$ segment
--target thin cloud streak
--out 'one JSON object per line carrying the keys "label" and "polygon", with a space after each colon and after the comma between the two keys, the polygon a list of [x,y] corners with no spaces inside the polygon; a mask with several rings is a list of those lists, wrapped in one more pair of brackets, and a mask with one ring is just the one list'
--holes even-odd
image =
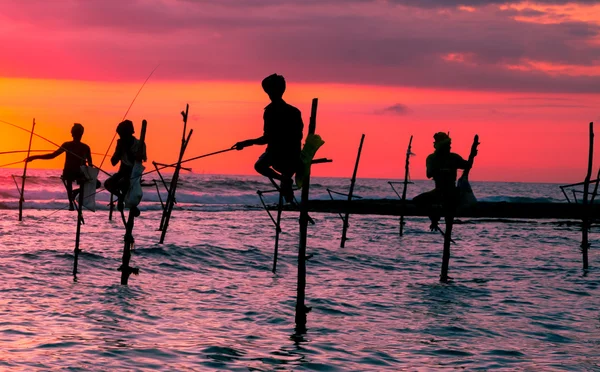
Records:
{"label": "thin cloud streak", "polygon": [[[31,0],[25,2],[8,2],[0,5],[1,41],[12,57],[0,61],[2,76],[111,81],[137,81],[145,70],[158,63],[163,65],[155,78],[174,81],[229,80],[257,80],[274,71],[282,73],[291,81],[494,91],[578,93],[600,93],[600,46],[596,41],[600,35],[600,23],[569,18],[557,23],[539,23],[518,18],[539,16],[546,11],[526,8],[521,10],[499,6],[523,3],[514,1],[352,0],[340,8],[341,0],[307,1],[298,4],[292,0],[250,2],[239,0],[226,0],[218,3],[195,0],[148,0],[113,2],[93,1],[89,2],[71,1],[51,2]],[[583,6],[597,2],[548,0],[535,4]],[[581,72],[569,73],[545,70],[543,66],[563,66],[583,67]],[[475,7],[468,11],[460,10],[460,6]]]}

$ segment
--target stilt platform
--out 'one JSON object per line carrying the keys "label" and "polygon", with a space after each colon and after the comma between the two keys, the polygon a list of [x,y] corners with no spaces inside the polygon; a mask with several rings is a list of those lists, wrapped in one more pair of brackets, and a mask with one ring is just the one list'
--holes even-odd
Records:
{"label": "stilt platform", "polygon": [[[523,203],[501,202],[478,202],[475,206],[465,210],[458,210],[455,217],[511,219],[557,219],[580,220],[584,214],[586,206],[581,204],[565,203]],[[402,200],[388,199],[361,199],[348,203],[344,200],[310,200],[308,204],[308,212],[366,214],[372,215],[407,216],[416,216],[425,217],[429,215],[430,209],[418,206],[409,200],[403,205]],[[590,218],[600,218],[600,204],[588,206]],[[285,205],[284,210],[297,211],[299,207],[291,205]],[[277,205],[269,205],[268,209],[275,210]]]}

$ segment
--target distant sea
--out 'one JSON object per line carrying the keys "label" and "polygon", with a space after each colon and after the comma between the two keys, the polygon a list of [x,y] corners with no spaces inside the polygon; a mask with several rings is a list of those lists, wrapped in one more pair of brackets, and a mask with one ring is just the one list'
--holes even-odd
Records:
{"label": "distant sea", "polygon": [[[161,209],[156,188],[146,188],[134,233],[136,245],[131,264],[140,268],[140,276],[131,276],[129,287],[118,284],[124,229],[118,217],[108,222],[108,193],[97,194],[97,212],[84,211],[78,281],[74,282],[71,275],[77,214],[66,210],[66,196],[57,171],[30,170],[26,188],[24,222],[17,222],[18,194],[11,175],[22,172],[4,168],[0,173],[0,370],[94,370],[243,371],[304,370],[327,371],[469,370],[588,371],[600,370],[600,259],[597,251],[599,231],[595,226],[591,231],[590,272],[581,271],[580,226],[556,221],[516,221],[500,223],[488,220],[465,219],[455,227],[450,268],[451,284],[439,284],[442,243],[440,234],[429,232],[426,218],[408,218],[404,237],[399,237],[397,217],[352,215],[346,248],[340,248],[341,221],[338,215],[311,213],[317,224],[309,227],[308,253],[315,255],[307,262],[307,304],[314,309],[308,314],[307,334],[294,335],[294,317],[298,231],[298,213],[284,213],[277,275],[271,273],[274,228],[255,191],[272,188],[263,178],[253,176],[183,174],[165,244],[158,244]],[[472,182],[478,200],[517,202],[566,202],[557,184]],[[385,179],[358,179],[355,194],[367,198],[397,198]],[[311,198],[328,199],[327,188],[345,192],[350,180],[337,178],[313,178]],[[408,198],[432,187],[431,181],[417,181],[409,187]],[[275,195],[268,195],[267,203],[275,203]],[[164,201],[167,192],[159,185]]]}

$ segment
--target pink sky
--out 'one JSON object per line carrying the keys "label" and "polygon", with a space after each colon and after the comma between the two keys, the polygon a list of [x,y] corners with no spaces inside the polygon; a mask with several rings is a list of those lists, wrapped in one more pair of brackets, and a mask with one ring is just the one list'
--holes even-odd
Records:
{"label": "pink sky", "polygon": [[[195,133],[187,153],[191,156],[228,147],[238,140],[261,135],[262,108],[269,102],[260,89],[260,79],[276,71],[288,80],[287,100],[301,109],[307,125],[311,98],[320,97],[318,131],[327,142],[319,155],[334,158],[334,163],[316,168],[316,175],[350,176],[361,132],[367,135],[359,176],[401,178],[406,145],[411,134],[415,137],[412,177],[424,179],[424,164],[435,131],[451,131],[455,150],[466,157],[474,134],[480,134],[482,144],[471,179],[492,180],[569,182],[581,180],[585,174],[587,146],[587,122],[598,120],[596,104],[600,90],[600,7],[595,1],[393,0],[263,0],[177,1],[173,0],[107,1],[26,1],[0,3],[0,41],[5,52],[0,62],[0,119],[29,127],[33,116],[38,122],[38,130],[56,142],[68,141],[68,130],[74,121],[86,124],[85,139],[96,152],[105,152],[118,122],[144,79],[157,64],[161,64],[133,107],[130,118],[138,124],[143,117],[149,120],[149,160],[173,161],[180,138],[180,111],[189,102]],[[252,164],[263,148],[254,148],[191,164],[196,172],[253,174]],[[1,151],[26,148],[28,136],[2,125]],[[61,167],[61,160],[33,165]],[[4,156],[0,164],[19,159]],[[33,147],[48,148],[41,140]]]}

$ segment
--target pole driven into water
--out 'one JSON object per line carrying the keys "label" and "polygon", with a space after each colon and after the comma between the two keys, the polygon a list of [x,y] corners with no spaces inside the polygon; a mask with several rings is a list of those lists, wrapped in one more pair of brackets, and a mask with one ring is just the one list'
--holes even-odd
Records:
{"label": "pole driven into water", "polygon": [[[19,206],[19,221],[22,221],[22,214],[24,199],[24,193],[26,178],[27,171],[27,167],[28,163],[26,161],[24,164],[24,168],[22,177],[22,181],[20,193]],[[30,155],[32,140],[34,134],[35,124],[35,117],[33,120],[32,128],[30,134],[29,144],[28,146],[27,157],[31,156]]]}
{"label": "pole driven into water", "polygon": [[594,126],[593,122],[590,122],[589,127],[589,148],[588,165],[586,177],[584,183],[583,208],[582,233],[582,242],[581,246],[582,250],[583,269],[587,270],[589,266],[588,261],[588,257],[589,243],[588,239],[589,229],[589,210],[588,206],[589,188],[593,164],[594,142]]}
{"label": "pole driven into water", "polygon": [[[308,172],[303,182],[302,187],[300,209],[300,220],[299,218],[300,231],[298,257],[297,297],[295,321],[297,333],[306,333],[306,328],[307,314],[310,309],[305,305],[306,273],[306,258],[307,230],[309,219],[308,212],[310,177],[310,165]],[[316,127],[316,117],[317,113],[318,99],[314,98],[312,102],[309,129],[309,135],[315,133]]]}
{"label": "pole driven into water", "polygon": [[[406,204],[406,200],[407,188],[409,181],[409,171],[410,157],[412,154],[412,146],[413,136],[411,135],[408,146],[406,155],[405,164],[405,175],[403,185],[403,190],[401,200],[401,207],[403,212]],[[404,213],[402,213],[400,217],[399,235],[403,237],[403,229],[405,224],[404,219]]]}
{"label": "pole driven into water", "polygon": [[[124,248],[122,258],[122,264],[119,269],[121,272],[121,285],[127,285],[130,274],[139,274],[139,269],[130,267],[131,251],[133,248],[134,243],[133,232],[135,218],[134,214],[130,209],[126,226],[126,231],[124,239]],[[145,146],[145,138],[147,126],[147,121],[143,119],[140,137],[140,146],[136,155],[136,162],[141,162],[143,157]],[[136,179],[135,182],[142,182]]]}
{"label": "pole driven into water", "polygon": [[84,193],[83,184],[81,184],[79,190],[77,210],[77,220],[76,237],[74,253],[73,276],[75,280],[77,275],[78,269],[78,258],[80,251],[81,251],[79,247],[80,243],[80,236],[81,226],[83,222],[83,216],[82,216],[84,197]]}
{"label": "pole driven into water", "polygon": [[[352,200],[353,193],[356,180],[356,177],[360,159],[363,145],[365,136],[365,134],[362,134],[359,147],[355,165],[353,173],[349,190],[348,199],[348,204],[350,204]],[[349,224],[349,216],[350,214],[348,210],[344,215],[343,222],[343,228],[340,246],[341,248],[345,248],[345,243],[347,239],[347,231]]]}
{"label": "pole driven into water", "polygon": [[161,235],[159,243],[163,244],[169,224],[171,215],[174,205],[177,186],[183,157],[190,139],[193,132],[193,128],[186,137],[187,122],[189,109],[189,104],[186,105],[186,110],[181,112],[184,124],[180,152],[173,176],[171,182],[165,208],[163,212],[159,229],[161,230]]}
{"label": "pole driven into water", "polygon": [[450,246],[452,241],[451,237],[452,233],[454,218],[450,213],[446,213],[445,220],[446,229],[445,232],[444,237],[443,258],[441,272],[440,281],[445,283],[449,281],[448,271],[449,267],[450,251]]}
{"label": "pole driven into water", "polygon": [[281,222],[281,218],[283,206],[283,195],[280,189],[279,194],[278,205],[276,221],[275,225],[276,229],[275,240],[274,252],[273,265],[272,272],[274,273],[276,272],[278,257],[278,251],[279,239],[281,231],[281,227],[280,226]]}
{"label": "pole driven into water", "polygon": [[[453,241],[452,238],[452,234],[454,219],[456,212],[457,202],[454,200],[445,200],[443,209],[446,228],[444,235],[444,245],[440,281],[445,283],[449,281],[450,277],[448,275],[450,252],[450,246]],[[465,169],[462,175],[467,179],[473,163],[474,159],[477,154],[477,148],[479,144],[479,136],[475,134],[468,162],[470,164],[469,168]]]}

